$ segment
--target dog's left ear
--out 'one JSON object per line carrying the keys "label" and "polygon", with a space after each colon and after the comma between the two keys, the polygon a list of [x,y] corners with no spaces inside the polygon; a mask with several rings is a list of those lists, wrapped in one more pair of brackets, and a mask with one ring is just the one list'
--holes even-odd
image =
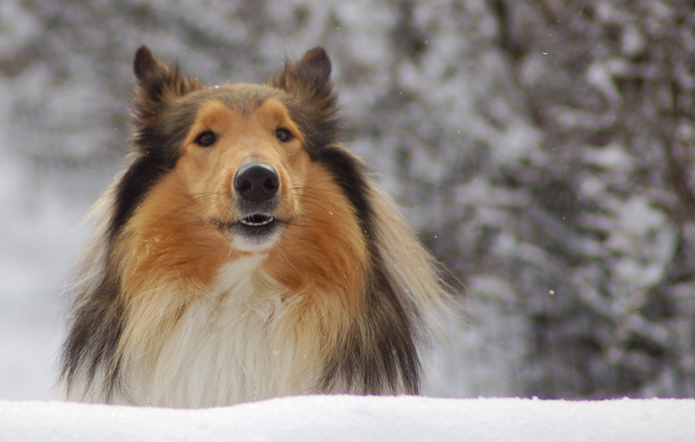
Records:
{"label": "dog's left ear", "polygon": [[307,142],[305,147],[311,157],[316,158],[322,146],[339,141],[342,137],[342,131],[337,109],[337,95],[334,91],[330,78],[331,70],[331,62],[324,48],[316,47],[305,53],[303,57],[296,63],[288,60],[283,71],[275,77],[270,79],[267,83],[272,87],[286,91],[291,96],[293,112],[293,118],[300,127]]}
{"label": "dog's left ear", "polygon": [[306,52],[299,62],[295,63],[288,60],[284,69],[279,75],[269,81],[270,85],[276,88],[282,89],[290,94],[301,98],[308,99],[307,101],[316,100],[328,100],[331,102],[326,104],[333,105],[334,92],[330,77],[332,67],[330,59],[327,53],[323,47],[316,47]]}
{"label": "dog's left ear", "polygon": [[332,70],[331,60],[323,47],[316,47],[306,52],[297,64],[297,70],[300,77],[311,82],[315,85],[323,85],[330,82],[329,78]]}

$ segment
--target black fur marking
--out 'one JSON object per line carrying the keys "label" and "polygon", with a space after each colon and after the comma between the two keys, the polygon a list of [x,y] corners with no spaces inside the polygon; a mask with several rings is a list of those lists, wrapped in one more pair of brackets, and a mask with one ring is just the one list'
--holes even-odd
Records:
{"label": "black fur marking", "polygon": [[[342,351],[338,352],[327,362],[320,386],[321,390],[332,390],[335,385],[344,383],[346,390],[366,394],[375,394],[400,391],[399,379],[402,383],[406,393],[419,394],[420,379],[420,364],[412,327],[412,320],[406,313],[383,272],[377,267],[377,271],[372,277],[366,293],[366,303],[360,316],[349,331],[344,335],[341,343]],[[368,348],[363,346],[367,336]]]}
{"label": "black fur marking", "polygon": [[[382,355],[383,367],[387,380],[392,391],[396,391],[399,373],[407,393],[418,394],[420,385],[420,365],[416,342],[414,323],[418,319],[409,316],[408,311],[412,311],[412,306],[405,308],[383,270],[383,263],[375,263],[376,270],[373,279],[374,286],[367,294],[367,304],[365,308],[365,315],[371,317],[365,321],[377,328],[374,333],[378,340],[378,354]],[[381,260],[377,253],[373,253],[374,259]],[[389,322],[382,318],[388,318]]]}
{"label": "black fur marking", "polygon": [[[363,234],[367,239],[373,270],[367,285],[366,302],[354,330],[348,332],[338,360],[329,361],[322,382],[324,388],[336,383],[342,376],[350,391],[351,385],[360,385],[364,394],[375,394],[383,391],[386,386],[393,392],[397,391],[399,377],[408,393],[415,394],[419,393],[420,373],[420,364],[415,339],[415,324],[419,320],[408,313],[414,311],[413,306],[403,304],[406,298],[397,294],[384,269],[383,260],[376,245],[375,215],[370,200],[370,189],[365,177],[367,173],[362,163],[350,154],[337,147],[327,147],[317,151],[314,159],[328,170],[356,210]],[[365,350],[360,347],[363,341],[352,338],[358,334],[372,339],[375,348]]]}
{"label": "black fur marking", "polygon": [[[343,348],[332,360],[328,361],[321,384],[325,389],[343,379],[348,391],[353,391],[353,386],[358,386],[363,394],[376,394],[388,391],[394,392],[399,391],[398,384],[400,378],[406,393],[419,394],[420,374],[420,364],[416,344],[416,325],[418,318],[408,312],[414,311],[413,306],[402,304],[408,300],[396,293],[396,289],[387,276],[378,248],[374,243],[377,239],[373,226],[374,220],[371,206],[362,194],[358,196],[355,187],[349,187],[348,181],[343,181],[342,188],[358,210],[363,233],[367,239],[373,270],[366,286],[365,301],[356,323],[346,334],[341,344]],[[369,348],[361,348],[365,341],[369,342]],[[357,184],[359,179],[352,181]]]}
{"label": "black fur marking", "polygon": [[334,177],[335,181],[340,187],[351,203],[356,209],[364,234],[370,235],[373,230],[373,210],[368,196],[370,191],[369,186],[365,178],[366,172],[365,168],[361,161],[339,147],[324,147],[315,151],[312,160],[319,163]]}
{"label": "black fur marking", "polygon": [[144,157],[135,162],[126,172],[120,181],[117,187],[115,203],[115,208],[109,229],[109,238],[113,241],[122,228],[126,223],[147,192],[158,180],[166,170],[170,170],[172,166],[169,161],[156,155],[149,157]]}
{"label": "black fur marking", "polygon": [[171,133],[165,133],[161,129],[153,127],[145,127],[139,130],[134,140],[134,147],[136,151],[136,158],[120,180],[116,188],[115,205],[109,229],[109,239],[113,241],[121,229],[127,222],[148,191],[165,175],[173,170],[181,154],[181,145],[193,122],[194,109],[191,109],[182,115],[174,118],[170,125],[173,129]]}
{"label": "black fur marking", "polygon": [[87,374],[87,382],[91,385],[99,368],[104,367],[107,372],[111,372],[112,379],[106,378],[103,387],[109,398],[117,384],[116,378],[119,366],[108,366],[113,361],[118,343],[123,330],[124,309],[118,298],[120,290],[120,277],[112,272],[107,271],[105,276],[95,291],[77,300],[84,302],[77,311],[72,328],[65,345],[62,359],[63,367],[62,376],[66,378],[68,387],[72,384],[79,368],[85,364],[88,368]]}

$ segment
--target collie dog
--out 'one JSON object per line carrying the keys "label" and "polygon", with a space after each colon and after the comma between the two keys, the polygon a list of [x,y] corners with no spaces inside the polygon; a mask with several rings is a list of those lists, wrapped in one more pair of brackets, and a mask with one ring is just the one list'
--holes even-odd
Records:
{"label": "collie dog", "polygon": [[79,262],[70,332],[64,346],[60,386],[68,400],[175,407],[216,406],[286,395],[319,393],[418,394],[420,379],[419,346],[424,314],[445,297],[435,263],[386,194],[366,172],[365,164],[341,143],[343,125],[337,115],[337,98],[330,80],[331,62],[323,47],[312,48],[297,62],[288,61],[282,71],[264,84],[230,84],[208,87],[157,59],[145,45],[135,54],[134,69],[137,81],[133,115],[133,132],[128,166],[92,209],[97,219],[97,228]]}

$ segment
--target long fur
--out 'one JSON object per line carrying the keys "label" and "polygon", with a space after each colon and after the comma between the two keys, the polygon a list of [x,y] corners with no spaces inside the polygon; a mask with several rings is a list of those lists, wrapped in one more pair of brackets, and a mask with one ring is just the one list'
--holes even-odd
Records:
{"label": "long fur", "polygon": [[[98,227],[80,259],[70,333],[64,345],[60,386],[68,400],[181,407],[216,406],[284,395],[313,393],[418,394],[421,375],[418,350],[423,315],[445,297],[433,261],[383,190],[368,176],[364,164],[341,143],[343,123],[337,118],[337,98],[330,80],[331,63],[322,47],[311,49],[296,63],[288,61],[283,71],[263,85],[240,84],[208,87],[157,60],[144,45],[137,51],[133,67],[138,80],[133,117],[133,134],[128,167],[93,208]],[[278,184],[264,182],[277,194],[269,199],[243,196],[237,175],[251,163],[276,171]],[[270,223],[271,228],[249,226],[249,220]]]}

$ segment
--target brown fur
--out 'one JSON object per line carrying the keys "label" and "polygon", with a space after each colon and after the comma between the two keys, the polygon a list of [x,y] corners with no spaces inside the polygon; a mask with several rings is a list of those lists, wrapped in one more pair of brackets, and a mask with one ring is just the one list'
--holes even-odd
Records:
{"label": "brown fur", "polygon": [[[322,48],[311,49],[297,64],[289,62],[283,72],[265,85],[236,84],[209,88],[158,61],[144,46],[137,52],[133,68],[138,79],[131,165],[100,202],[102,222],[85,254],[71,334],[65,346],[62,382],[69,398],[94,401],[143,403],[177,406],[216,405],[285,394],[328,392],[381,393],[418,393],[419,361],[416,347],[422,314],[446,296],[438,283],[434,263],[378,185],[366,175],[362,162],[340,144],[340,124],[336,116],[336,97],[329,79],[331,63]],[[265,164],[277,172],[279,184],[272,212],[281,236],[268,249],[238,248],[236,226],[246,213],[234,182],[237,172],[250,162]],[[198,141],[205,132],[215,134],[214,146],[202,146]],[[291,133],[289,140],[278,139],[278,128]],[[256,326],[256,335],[244,338]]]}

